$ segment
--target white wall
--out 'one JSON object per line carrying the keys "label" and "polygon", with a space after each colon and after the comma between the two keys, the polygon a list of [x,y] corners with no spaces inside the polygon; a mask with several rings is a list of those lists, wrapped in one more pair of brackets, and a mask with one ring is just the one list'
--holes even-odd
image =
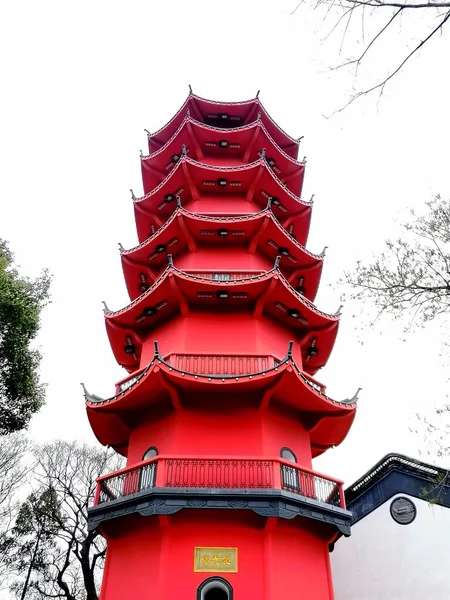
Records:
{"label": "white wall", "polygon": [[390,514],[390,506],[393,499],[399,496],[410,497],[404,494],[397,494],[353,526],[351,538],[342,538],[336,543],[334,551],[330,555],[336,600],[421,600],[429,598],[436,600],[450,600],[450,509],[439,506],[411,497],[417,509],[417,516],[410,525],[401,525],[394,521]]}

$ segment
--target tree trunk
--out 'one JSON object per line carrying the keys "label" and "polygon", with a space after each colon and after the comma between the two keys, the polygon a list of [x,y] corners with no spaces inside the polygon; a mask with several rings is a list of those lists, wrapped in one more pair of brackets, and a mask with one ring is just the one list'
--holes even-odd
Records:
{"label": "tree trunk", "polygon": [[89,533],[88,536],[83,543],[80,552],[80,560],[86,595],[86,600],[98,600],[98,596],[94,578],[94,570],[91,566],[90,561],[90,552],[92,541],[92,537]]}
{"label": "tree trunk", "polygon": [[34,567],[34,563],[40,542],[41,532],[39,532],[37,536],[36,542],[30,562],[25,581],[20,600],[25,600],[26,594],[27,593],[32,571]]}

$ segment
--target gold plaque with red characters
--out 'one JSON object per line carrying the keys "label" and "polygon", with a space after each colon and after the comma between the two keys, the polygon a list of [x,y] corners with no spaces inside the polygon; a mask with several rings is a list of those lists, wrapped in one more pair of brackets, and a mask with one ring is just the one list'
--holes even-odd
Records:
{"label": "gold plaque with red characters", "polygon": [[234,573],[238,572],[238,548],[210,547],[195,547],[194,552],[194,572],[223,572]]}

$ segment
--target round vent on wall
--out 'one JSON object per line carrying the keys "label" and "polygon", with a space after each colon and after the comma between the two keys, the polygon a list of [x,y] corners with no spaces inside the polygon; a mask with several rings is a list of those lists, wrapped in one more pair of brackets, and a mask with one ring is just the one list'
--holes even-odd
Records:
{"label": "round vent on wall", "polygon": [[390,510],[391,515],[394,520],[398,523],[403,525],[407,525],[413,522],[417,514],[417,510],[415,505],[409,498],[403,497],[398,497],[391,503]]}

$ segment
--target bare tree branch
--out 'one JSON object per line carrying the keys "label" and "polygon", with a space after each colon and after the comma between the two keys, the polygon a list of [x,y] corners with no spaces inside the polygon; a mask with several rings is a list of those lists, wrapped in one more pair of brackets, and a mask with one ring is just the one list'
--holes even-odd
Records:
{"label": "bare tree branch", "polygon": [[[366,59],[368,52],[380,47],[380,39],[390,32],[400,17],[405,14],[419,15],[417,22],[422,32],[418,41],[414,43],[412,50],[405,52],[403,57],[397,63],[386,75],[378,77],[376,83],[365,86],[351,96],[347,102],[339,109],[335,110],[332,115],[340,112],[362,97],[378,90],[381,97],[385,87],[426,44],[438,33],[442,31],[450,17],[450,2],[446,0],[440,1],[436,0],[412,2],[409,0],[404,2],[391,0],[314,0],[311,5],[315,10],[321,8],[325,9],[324,21],[331,17],[335,19],[331,28],[324,38],[324,43],[338,30],[342,30],[342,37],[340,41],[338,53],[342,53],[344,45],[350,31],[357,31],[357,27],[353,23],[353,16],[358,12],[361,19],[361,32],[359,36],[364,48],[357,55],[331,67],[330,71],[337,71],[346,68],[354,68],[355,78],[359,73],[359,69]],[[423,15],[435,13],[425,13],[425,9],[433,9],[437,14],[438,24],[433,24],[433,20],[426,20]],[[369,42],[365,42],[365,28],[370,22],[375,24],[376,30],[370,33]],[[377,19],[384,14],[383,10],[392,12],[387,21],[379,27]],[[291,15],[295,14],[305,0],[301,0],[292,11]]]}
{"label": "bare tree branch", "polygon": [[367,46],[361,55],[356,59],[351,60],[343,63],[331,68],[331,70],[337,70],[355,64],[359,65],[363,59],[366,55],[368,51],[384,32],[385,32],[395,19],[401,12],[404,8],[399,8],[393,15],[386,24],[375,36],[372,40]]}
{"label": "bare tree branch", "polygon": [[345,274],[342,282],[351,288],[350,298],[361,302],[368,301],[377,311],[377,318],[384,314],[403,319],[409,315],[409,328],[417,322],[422,325],[442,315],[450,322],[450,201],[445,201],[438,196],[426,204],[426,213],[419,216],[412,213],[414,221],[404,226],[404,236],[395,242],[386,241],[386,250],[368,264],[358,263],[353,271]]}
{"label": "bare tree branch", "polygon": [[[46,598],[64,598],[68,600],[98,600],[98,585],[105,552],[105,542],[96,531],[89,531],[87,526],[88,506],[92,503],[97,477],[106,472],[114,471],[122,466],[122,459],[105,450],[99,450],[73,442],[56,441],[33,449],[37,464],[34,476],[38,489],[21,508],[20,521],[16,520],[14,541],[15,555],[10,563],[19,574],[30,573],[25,582],[28,592],[26,596],[27,600],[40,600]],[[11,587],[17,593],[24,590],[18,577]],[[43,537],[39,549],[33,554],[26,549],[37,549],[35,542],[37,534]]]}
{"label": "bare tree branch", "polygon": [[334,112],[340,112],[350,105],[356,100],[362,96],[364,96],[378,89],[383,90],[384,87],[405,65],[434,35],[441,30],[450,17],[450,11],[448,11],[437,27],[435,27],[429,35],[418,44],[415,47],[400,63],[394,70],[393,72],[381,81],[368,89],[361,91],[352,96],[348,102],[340,109]]}

